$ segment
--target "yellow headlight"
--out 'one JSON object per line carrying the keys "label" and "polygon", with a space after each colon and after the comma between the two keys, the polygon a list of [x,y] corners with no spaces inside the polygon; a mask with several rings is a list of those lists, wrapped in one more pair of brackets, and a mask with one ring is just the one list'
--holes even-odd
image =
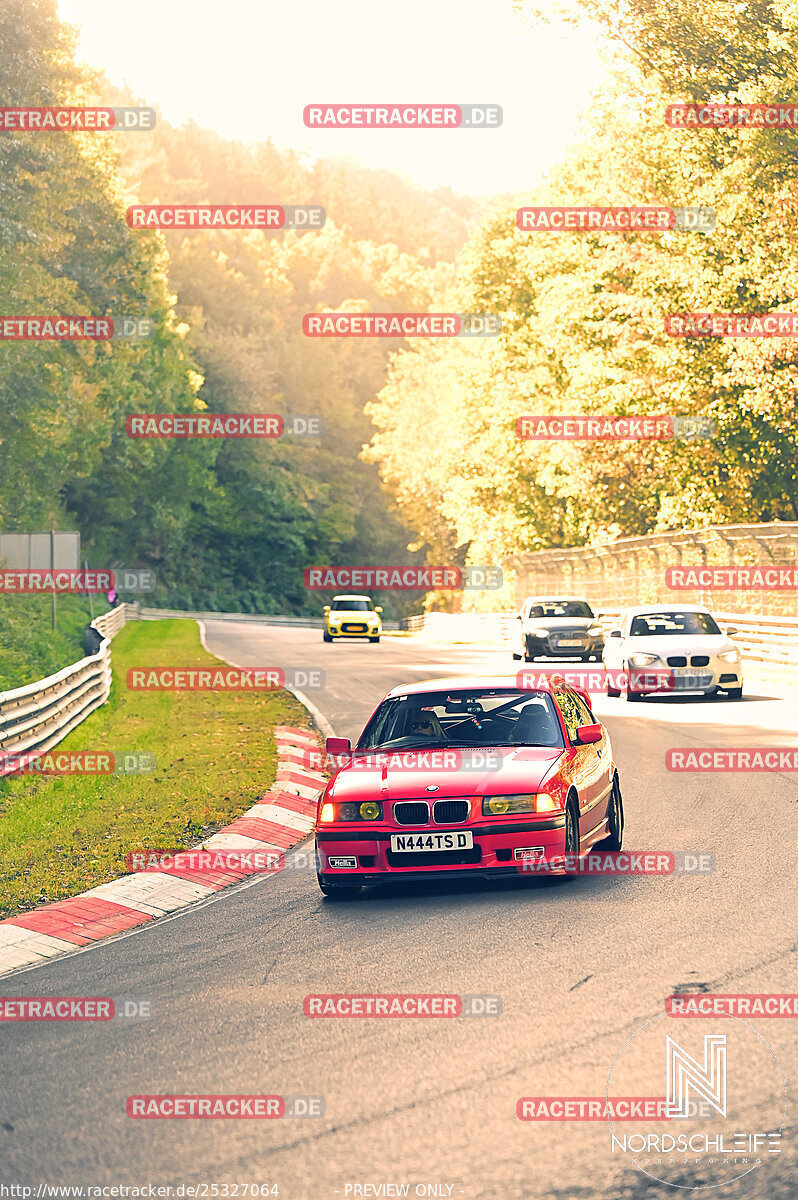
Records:
{"label": "yellow headlight", "polygon": [[551,796],[544,794],[538,794],[536,798],[536,811],[553,811],[558,807],[555,801]]}
{"label": "yellow headlight", "polygon": [[360,815],[365,820],[373,820],[378,819],[381,815],[381,805],[375,802],[365,802],[360,805]]}
{"label": "yellow headlight", "polygon": [[482,807],[483,815],[497,815],[536,812],[536,794],[511,794],[484,798]]}
{"label": "yellow headlight", "polygon": [[330,802],[323,804],[320,814],[319,819],[320,822],[332,823],[334,820],[334,805]]}

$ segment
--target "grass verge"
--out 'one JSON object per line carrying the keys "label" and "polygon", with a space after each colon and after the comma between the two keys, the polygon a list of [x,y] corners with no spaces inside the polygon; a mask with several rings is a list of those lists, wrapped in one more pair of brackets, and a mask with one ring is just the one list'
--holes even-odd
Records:
{"label": "grass verge", "polygon": [[277,757],[273,733],[276,724],[310,725],[308,713],[289,692],[134,692],[125,687],[126,671],[131,667],[196,667],[220,664],[200,645],[198,625],[186,620],[129,623],[111,644],[114,678],[110,700],[60,743],[58,750],[147,751],[155,756],[156,770],[150,775],[26,776],[0,782],[0,918],[63,898],[124,874],[127,853],[141,847],[187,847],[195,844],[248,809],[275,779]]}
{"label": "grass verge", "polygon": [[[0,691],[12,690],[53,674],[83,657],[82,635],[85,626],[90,620],[90,607],[88,599],[75,595],[57,595],[56,600],[56,630],[52,629],[52,600],[50,596],[1,594],[0,599]],[[103,596],[93,596],[93,607],[95,618],[110,608]]]}

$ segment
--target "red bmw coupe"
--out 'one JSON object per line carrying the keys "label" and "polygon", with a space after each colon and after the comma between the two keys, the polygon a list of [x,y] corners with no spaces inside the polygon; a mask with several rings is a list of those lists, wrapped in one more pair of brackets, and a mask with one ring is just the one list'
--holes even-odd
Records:
{"label": "red bmw coupe", "polygon": [[484,877],[544,872],[568,874],[570,864],[596,846],[609,850],[621,850],[624,819],[619,777],[607,731],[591,712],[589,696],[555,676],[530,690],[519,688],[516,678],[453,678],[403,685],[392,690],[374,712],[353,750],[348,739],[328,738],[326,750],[344,760],[324,789],[318,804],[316,846],[319,885],[325,894],[339,897],[388,880],[473,875]]}

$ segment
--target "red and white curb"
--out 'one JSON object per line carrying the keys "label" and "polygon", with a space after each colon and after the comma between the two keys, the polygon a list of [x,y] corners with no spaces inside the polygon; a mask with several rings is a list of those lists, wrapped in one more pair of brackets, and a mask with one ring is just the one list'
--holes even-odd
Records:
{"label": "red and white curb", "polygon": [[[269,871],[242,866],[223,870],[154,867],[126,875],[93,888],[73,898],[50,904],[0,921],[0,976],[41,962],[141,924],[194,903],[252,875],[277,873],[279,866]],[[278,766],[275,784],[244,814],[194,849],[212,850],[272,850],[283,853],[304,839],[314,828],[316,803],[327,776],[302,764],[320,760],[320,740],[310,729],[278,725],[274,731],[278,754]]]}

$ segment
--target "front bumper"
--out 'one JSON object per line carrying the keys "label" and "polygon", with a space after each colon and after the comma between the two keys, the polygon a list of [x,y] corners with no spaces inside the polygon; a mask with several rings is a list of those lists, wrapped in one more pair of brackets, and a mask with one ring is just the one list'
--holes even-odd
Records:
{"label": "front bumper", "polygon": [[[341,638],[356,640],[367,640],[368,638],[380,636],[382,631],[380,625],[363,627],[362,623],[346,622],[339,625],[327,625],[327,632],[336,639]],[[355,629],[350,627],[355,625]]]}
{"label": "front bumper", "polygon": [[[469,875],[486,876],[524,874],[523,863],[533,858],[537,863],[564,856],[565,846],[565,813],[555,813],[536,820],[465,825],[408,827],[382,825],[377,829],[359,830],[324,828],[316,831],[317,866],[323,881],[354,879],[361,883],[383,881],[389,878],[428,878],[432,876]],[[391,835],[442,832],[467,831],[473,833],[473,850],[451,851],[424,851],[397,853],[391,851]],[[346,866],[332,865],[341,860],[352,863]]]}
{"label": "front bumper", "polygon": [[[570,638],[564,638],[559,635],[553,635],[547,638],[541,638],[531,634],[524,634],[523,639],[523,647],[528,657],[565,657],[570,658],[586,655],[596,656],[600,657],[604,648],[604,636],[592,637],[579,637],[575,635]],[[574,641],[576,645],[566,646],[561,644],[563,640]]]}
{"label": "front bumper", "polygon": [[630,690],[640,695],[667,694],[678,694],[686,692],[710,692],[742,687],[743,675],[741,663],[730,663],[712,659],[707,666],[671,668],[666,665],[655,664],[647,668],[632,668],[630,675]]}

